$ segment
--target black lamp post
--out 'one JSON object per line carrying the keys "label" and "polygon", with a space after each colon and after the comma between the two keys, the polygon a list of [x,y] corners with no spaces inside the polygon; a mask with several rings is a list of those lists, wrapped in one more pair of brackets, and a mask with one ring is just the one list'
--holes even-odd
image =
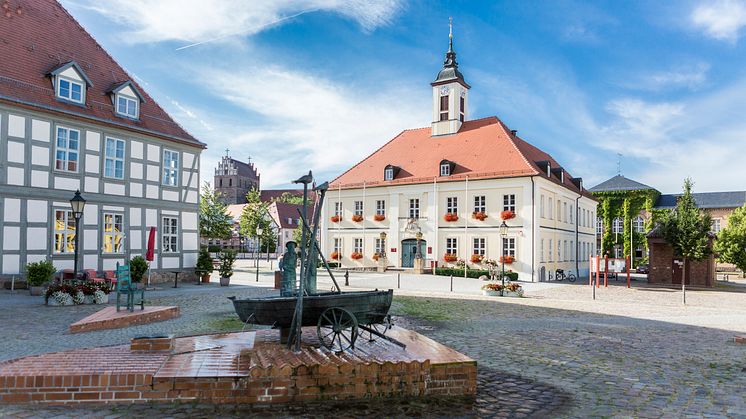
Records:
{"label": "black lamp post", "polygon": [[256,233],[258,241],[257,261],[256,268],[256,282],[260,281],[259,280],[259,260],[261,256],[261,235],[263,234],[263,230],[259,225],[256,229]]}
{"label": "black lamp post", "polygon": [[508,233],[508,227],[504,219],[500,227],[500,235],[503,240],[502,247],[502,256],[501,260],[502,264],[502,281],[501,296],[504,296],[505,282],[505,266],[506,248],[505,244]]}
{"label": "black lamp post", "polygon": [[79,229],[80,219],[82,217],[84,208],[86,203],[85,199],[80,195],[80,191],[76,190],[74,197],[70,201],[71,208],[75,219],[75,238],[74,242],[75,246],[74,258],[75,256],[74,265],[74,278],[77,279],[78,277],[79,243],[80,233]]}

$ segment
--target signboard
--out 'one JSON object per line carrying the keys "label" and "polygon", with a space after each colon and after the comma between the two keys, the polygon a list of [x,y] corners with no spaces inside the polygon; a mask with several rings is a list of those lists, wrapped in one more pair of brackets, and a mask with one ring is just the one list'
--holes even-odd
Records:
{"label": "signboard", "polygon": [[[591,272],[606,272],[606,261],[608,261],[608,272],[616,273],[620,273],[625,272],[626,264],[626,259],[614,259],[610,258],[606,260],[602,258],[591,257]],[[600,265],[600,269],[596,267],[597,260]]]}

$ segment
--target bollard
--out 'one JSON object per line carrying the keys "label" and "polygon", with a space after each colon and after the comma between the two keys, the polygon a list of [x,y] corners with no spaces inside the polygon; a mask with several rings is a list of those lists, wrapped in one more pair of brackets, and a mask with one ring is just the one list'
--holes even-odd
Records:
{"label": "bollard", "polygon": [[397,288],[400,289],[400,273],[397,273]]}
{"label": "bollard", "polygon": [[11,282],[11,293],[14,293],[14,288],[15,276],[13,276]]}
{"label": "bollard", "polygon": [[451,275],[450,278],[450,292],[453,292],[453,275]]}
{"label": "bollard", "polygon": [[[596,298],[596,288],[595,284],[592,284],[593,296],[593,300],[597,299]],[[595,282],[599,281],[598,280],[597,276],[595,279]]]}
{"label": "bollard", "polygon": [[345,286],[349,286],[349,270],[346,270],[344,277],[345,277]]}

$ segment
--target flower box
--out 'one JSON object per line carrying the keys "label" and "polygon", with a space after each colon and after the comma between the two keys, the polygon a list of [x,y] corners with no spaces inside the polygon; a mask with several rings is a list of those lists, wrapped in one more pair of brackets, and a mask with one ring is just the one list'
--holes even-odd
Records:
{"label": "flower box", "polygon": [[444,261],[447,262],[454,262],[458,260],[458,259],[457,255],[453,254],[445,254],[443,257]]}
{"label": "flower box", "polygon": [[482,294],[486,296],[500,296],[500,291],[490,290],[482,290]]}
{"label": "flower box", "polygon": [[339,252],[333,251],[330,256],[332,260],[340,260],[341,258],[341,256]]}
{"label": "flower box", "polygon": [[483,261],[484,257],[483,255],[475,254],[473,254],[470,259],[471,262],[474,263],[480,263]]}
{"label": "flower box", "polygon": [[447,222],[454,222],[458,220],[459,219],[458,214],[454,213],[446,213],[444,217],[444,220]]}
{"label": "flower box", "polygon": [[357,215],[357,214],[352,216],[352,221],[355,222],[362,222],[364,218],[362,215]]}
{"label": "flower box", "polygon": [[499,262],[507,264],[511,264],[516,261],[514,256],[506,255],[508,256],[502,256],[499,258]]}
{"label": "flower box", "polygon": [[515,218],[516,216],[515,212],[508,210],[501,212],[501,219],[503,220],[507,220]]}
{"label": "flower box", "polygon": [[483,221],[487,218],[487,214],[483,212],[474,212],[472,215],[473,218],[479,220],[479,221]]}
{"label": "flower box", "polygon": [[358,260],[363,258],[363,254],[359,252],[354,252],[349,256],[354,260]]}
{"label": "flower box", "polygon": [[376,252],[376,253],[373,254],[372,258],[374,261],[378,261],[380,258],[380,254]]}
{"label": "flower box", "polygon": [[342,219],[342,217],[338,215],[335,215],[331,217],[331,222],[340,222]]}
{"label": "flower box", "polygon": [[382,214],[375,214],[374,216],[374,220],[380,222],[380,221],[384,221],[386,217]]}

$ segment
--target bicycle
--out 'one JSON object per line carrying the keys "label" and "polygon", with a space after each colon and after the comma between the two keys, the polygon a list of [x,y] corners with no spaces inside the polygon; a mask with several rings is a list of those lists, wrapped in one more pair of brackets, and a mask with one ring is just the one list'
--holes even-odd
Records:
{"label": "bicycle", "polygon": [[555,272],[555,280],[560,282],[564,280],[565,278],[570,282],[574,282],[578,279],[577,278],[571,271],[569,274],[565,274],[563,269],[557,269]]}

